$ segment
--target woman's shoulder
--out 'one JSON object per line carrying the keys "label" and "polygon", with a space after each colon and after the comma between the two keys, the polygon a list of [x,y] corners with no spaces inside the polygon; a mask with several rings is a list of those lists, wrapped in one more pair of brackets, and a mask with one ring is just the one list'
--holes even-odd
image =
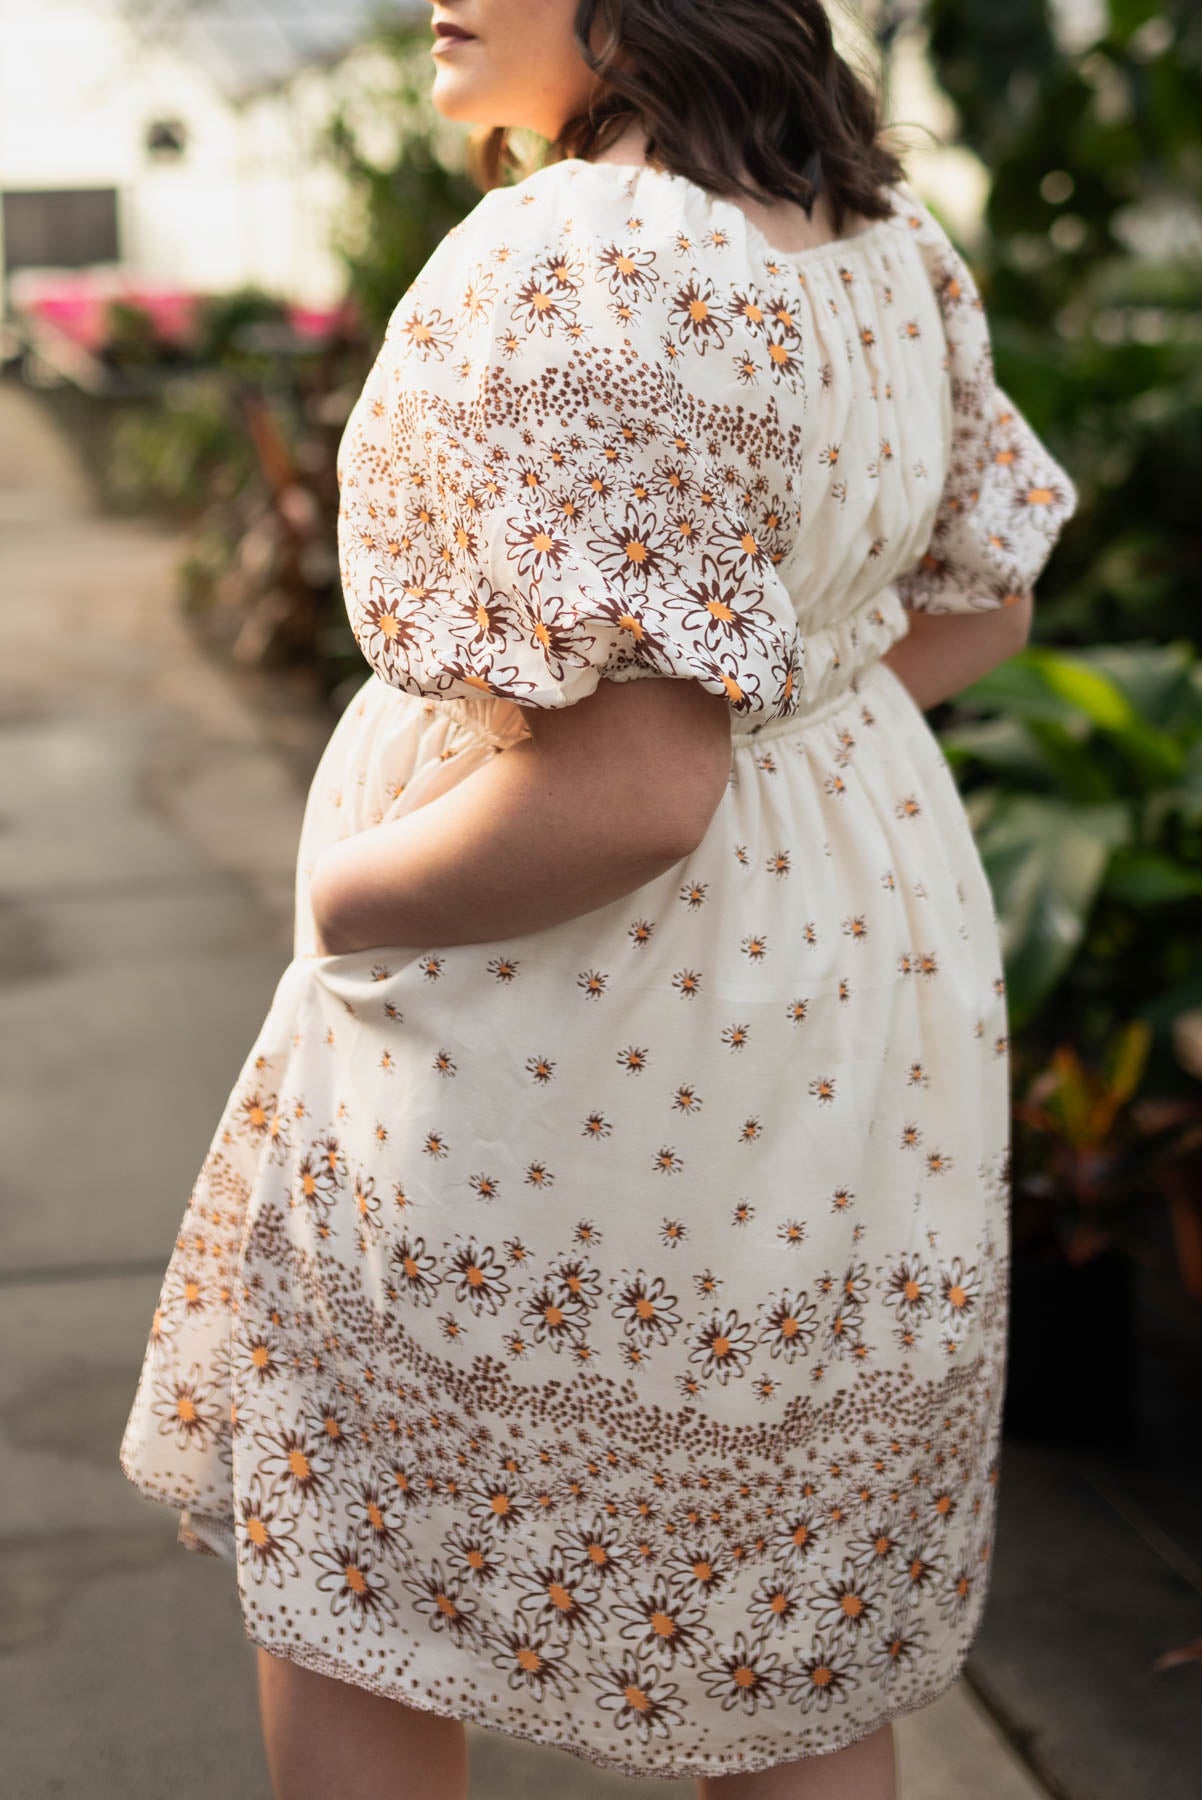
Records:
{"label": "woman's shoulder", "polygon": [[565,242],[581,251],[614,238],[637,239],[666,247],[678,241],[685,211],[685,189],[691,185],[640,166],[565,158],[539,167],[517,181],[488,190],[444,240],[468,252],[500,247],[504,258],[556,249]]}
{"label": "woman's shoulder", "polygon": [[[521,238],[537,239],[559,230],[577,234],[603,230],[669,245],[699,257],[707,248],[722,253],[740,245],[754,251],[760,244],[754,226],[744,240],[730,228],[748,217],[741,207],[683,175],[649,165],[564,158],[533,170],[518,181],[487,190],[467,215],[447,232],[442,243],[466,247],[504,231]],[[881,222],[941,247],[952,249],[948,232],[908,179],[902,178],[880,190],[889,212]]]}
{"label": "woman's shoulder", "polygon": [[667,334],[680,335],[678,313],[696,328],[683,334],[704,354],[719,310],[702,319],[690,284],[705,267],[703,239],[709,224],[694,185],[636,166],[563,159],[543,166],[514,183],[491,189],[448,231],[395,308],[386,337],[395,358],[427,364],[484,349],[491,359],[517,365],[525,348],[541,354],[550,338],[573,350],[619,350],[637,339],[648,356]]}
{"label": "woman's shoulder", "polygon": [[[647,165],[562,158],[536,169],[518,181],[488,190],[465,216],[447,232],[414,285],[432,289],[444,278],[458,287],[470,267],[483,267],[509,286],[566,256],[565,268],[582,269],[637,306],[656,290],[665,295],[676,281],[710,277],[718,286],[779,280],[793,266],[804,268],[807,253],[775,253],[741,207],[681,174]],[[883,190],[889,214],[874,227],[915,236],[928,258],[956,256],[946,232],[909,183],[903,180]]]}
{"label": "woman's shoulder", "polygon": [[945,320],[959,313],[984,314],[983,301],[967,260],[939,218],[908,181],[901,181],[891,189],[897,222],[917,244],[927,277],[939,301]]}
{"label": "woman's shoulder", "polygon": [[462,314],[461,322],[470,325],[473,313],[496,304],[503,295],[510,294],[566,252],[575,261],[622,215],[616,199],[616,184],[589,180],[592,164],[565,160],[541,167],[518,181],[486,190],[471,209],[446,231],[398,304],[394,318],[421,305]]}

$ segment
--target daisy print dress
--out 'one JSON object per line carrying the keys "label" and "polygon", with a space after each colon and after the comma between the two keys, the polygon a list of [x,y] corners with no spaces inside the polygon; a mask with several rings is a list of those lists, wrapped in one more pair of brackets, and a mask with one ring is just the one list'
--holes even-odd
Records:
{"label": "daisy print dress", "polygon": [[[666,170],[566,159],[485,196],[444,239],[397,306],[339,448],[339,546],[347,612],[370,671],[336,725],[312,782],[298,847],[295,946],[197,1175],[162,1284],[119,1461],[141,1492],[178,1510],[181,1543],[231,1559],[248,1637],[277,1655],[408,1704],[563,1749],[633,1776],[721,1776],[838,1749],[955,1681],[983,1615],[995,1521],[1008,1299],[1008,1019],[997,920],[963,804],[923,713],[882,659],[911,613],[994,609],[1028,595],[1077,499],[1071,481],[995,381],[988,324],[969,269],[908,183],[890,190],[891,215],[834,244],[776,252],[736,205]],[[574,705],[605,679],[694,679],[730,704],[729,784],[696,851],[639,890],[554,927],[451,947],[428,942],[317,955],[307,879],[324,847],[429,803],[527,734],[530,709]]]}

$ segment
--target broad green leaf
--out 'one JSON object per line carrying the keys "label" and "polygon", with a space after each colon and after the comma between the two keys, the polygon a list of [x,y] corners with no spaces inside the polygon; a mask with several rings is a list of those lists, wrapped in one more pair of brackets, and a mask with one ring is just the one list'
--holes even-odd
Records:
{"label": "broad green leaf", "polygon": [[979,761],[999,774],[1012,778],[1022,778],[1028,783],[1048,782],[1052,776],[1040,747],[1022,722],[1014,718],[996,717],[945,729],[939,733],[939,742],[953,767],[971,760]]}
{"label": "broad green leaf", "polygon": [[1202,895],[1202,871],[1192,869],[1159,852],[1137,850],[1117,852],[1106,875],[1103,890],[1108,898],[1137,907],[1170,904]]}
{"label": "broad green leaf", "polygon": [[[1089,805],[1107,799],[1114,788],[1090,745],[1092,733],[1102,731],[1142,784],[1153,787],[1175,782],[1180,778],[1184,746],[1181,737],[1162,728],[1162,717],[1171,707],[1179,718],[1182,706],[1193,709],[1187,651],[1170,646],[1163,655],[1159,647],[1128,657],[1118,645],[1099,652],[1066,654],[1033,646],[993,670],[957,697],[962,706],[990,711],[1004,722],[1024,724],[1038,743],[1050,779],[1072,800]],[[994,741],[1013,770],[1023,766],[1011,748],[1013,741],[1000,736]],[[1151,716],[1142,716],[1133,696],[1137,692]],[[960,747],[954,730],[950,737],[954,748]],[[981,740],[987,750],[992,740]]]}
{"label": "broad green leaf", "polygon": [[1063,799],[1076,805],[1094,805],[1116,798],[1116,783],[1105,762],[1099,759],[1091,741],[1079,742],[1071,731],[1057,721],[1031,719],[1024,728],[1039,747],[1053,784]]}
{"label": "broad green leaf", "polygon": [[1114,731],[1133,728],[1139,724],[1138,716],[1128,699],[1114,680],[1097,669],[1090,668],[1084,662],[1052,651],[1036,650],[1029,653],[1038,659],[1039,671],[1049,690],[1087,718],[1096,726]]}
{"label": "broad green leaf", "polygon": [[1075,722],[1086,728],[1088,721],[1082,719],[1078,708],[1050,688],[1034,658],[1041,652],[1027,649],[999,664],[955,697],[957,705],[1010,718],[1054,720],[1071,726]]}
{"label": "broad green leaf", "polygon": [[1198,738],[1188,750],[1182,767],[1179,788],[1182,810],[1190,817],[1196,818],[1202,814],[1202,738]]}
{"label": "broad green leaf", "polygon": [[1139,718],[1129,699],[1110,676],[1068,655],[1033,645],[1000,664],[957,696],[957,702],[970,707],[1022,718],[1052,721],[1083,732],[1091,726],[1115,730],[1137,727]]}
{"label": "broad green leaf", "polygon": [[1120,803],[1074,809],[1057,800],[1020,795],[1004,798],[979,830],[978,842],[999,915],[1012,1022],[1018,1026],[1031,1018],[1061,978],[1078,948],[1113,852],[1130,839],[1130,811]]}
{"label": "broad green leaf", "polygon": [[1193,695],[1189,673],[1196,655],[1191,645],[1181,643],[1165,644],[1133,643],[1099,646],[1075,651],[1074,656],[1089,667],[1105,675],[1121,690],[1142,719],[1163,729],[1182,704],[1202,715],[1202,694]]}
{"label": "broad green leaf", "polygon": [[1114,747],[1144,784],[1153,787],[1178,780],[1183,766],[1184,748],[1179,739],[1138,722],[1133,728],[1118,730],[1106,733]]}
{"label": "broad green leaf", "polygon": [[1147,1062],[1153,1035],[1151,1026],[1145,1021],[1130,1020],[1111,1044],[1108,1075],[1108,1083],[1113,1100],[1121,1105],[1127,1103],[1137,1091]]}

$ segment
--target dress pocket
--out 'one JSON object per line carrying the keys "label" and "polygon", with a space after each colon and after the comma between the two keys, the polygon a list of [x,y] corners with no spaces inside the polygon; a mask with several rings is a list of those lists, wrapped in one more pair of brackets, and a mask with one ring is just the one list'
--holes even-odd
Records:
{"label": "dress pocket", "polygon": [[359,1014],[365,1002],[386,996],[393,981],[425,954],[427,946],[378,945],[342,953],[310,956],[304,959],[314,978],[326,991],[342,1000],[352,1010]]}
{"label": "dress pocket", "polygon": [[486,740],[474,738],[443,754],[420,765],[400,793],[385,811],[379,823],[386,824],[417,810],[450,791],[501,751]]}

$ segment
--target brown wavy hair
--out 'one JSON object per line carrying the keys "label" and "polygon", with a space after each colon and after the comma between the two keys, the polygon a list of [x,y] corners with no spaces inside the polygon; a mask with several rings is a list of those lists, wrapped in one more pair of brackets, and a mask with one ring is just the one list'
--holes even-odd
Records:
{"label": "brown wavy hair", "polygon": [[[883,141],[879,90],[838,54],[823,0],[577,0],[573,35],[582,59],[605,86],[591,107],[567,120],[541,163],[572,157],[591,159],[611,145],[634,118],[642,124],[648,161],[720,195],[796,201],[810,217],[819,194],[825,193],[840,235],[849,212],[874,221],[892,211],[883,188],[905,178],[902,162]],[[531,171],[528,162],[514,151],[508,126],[485,127],[468,139],[469,172],[484,192]]]}

